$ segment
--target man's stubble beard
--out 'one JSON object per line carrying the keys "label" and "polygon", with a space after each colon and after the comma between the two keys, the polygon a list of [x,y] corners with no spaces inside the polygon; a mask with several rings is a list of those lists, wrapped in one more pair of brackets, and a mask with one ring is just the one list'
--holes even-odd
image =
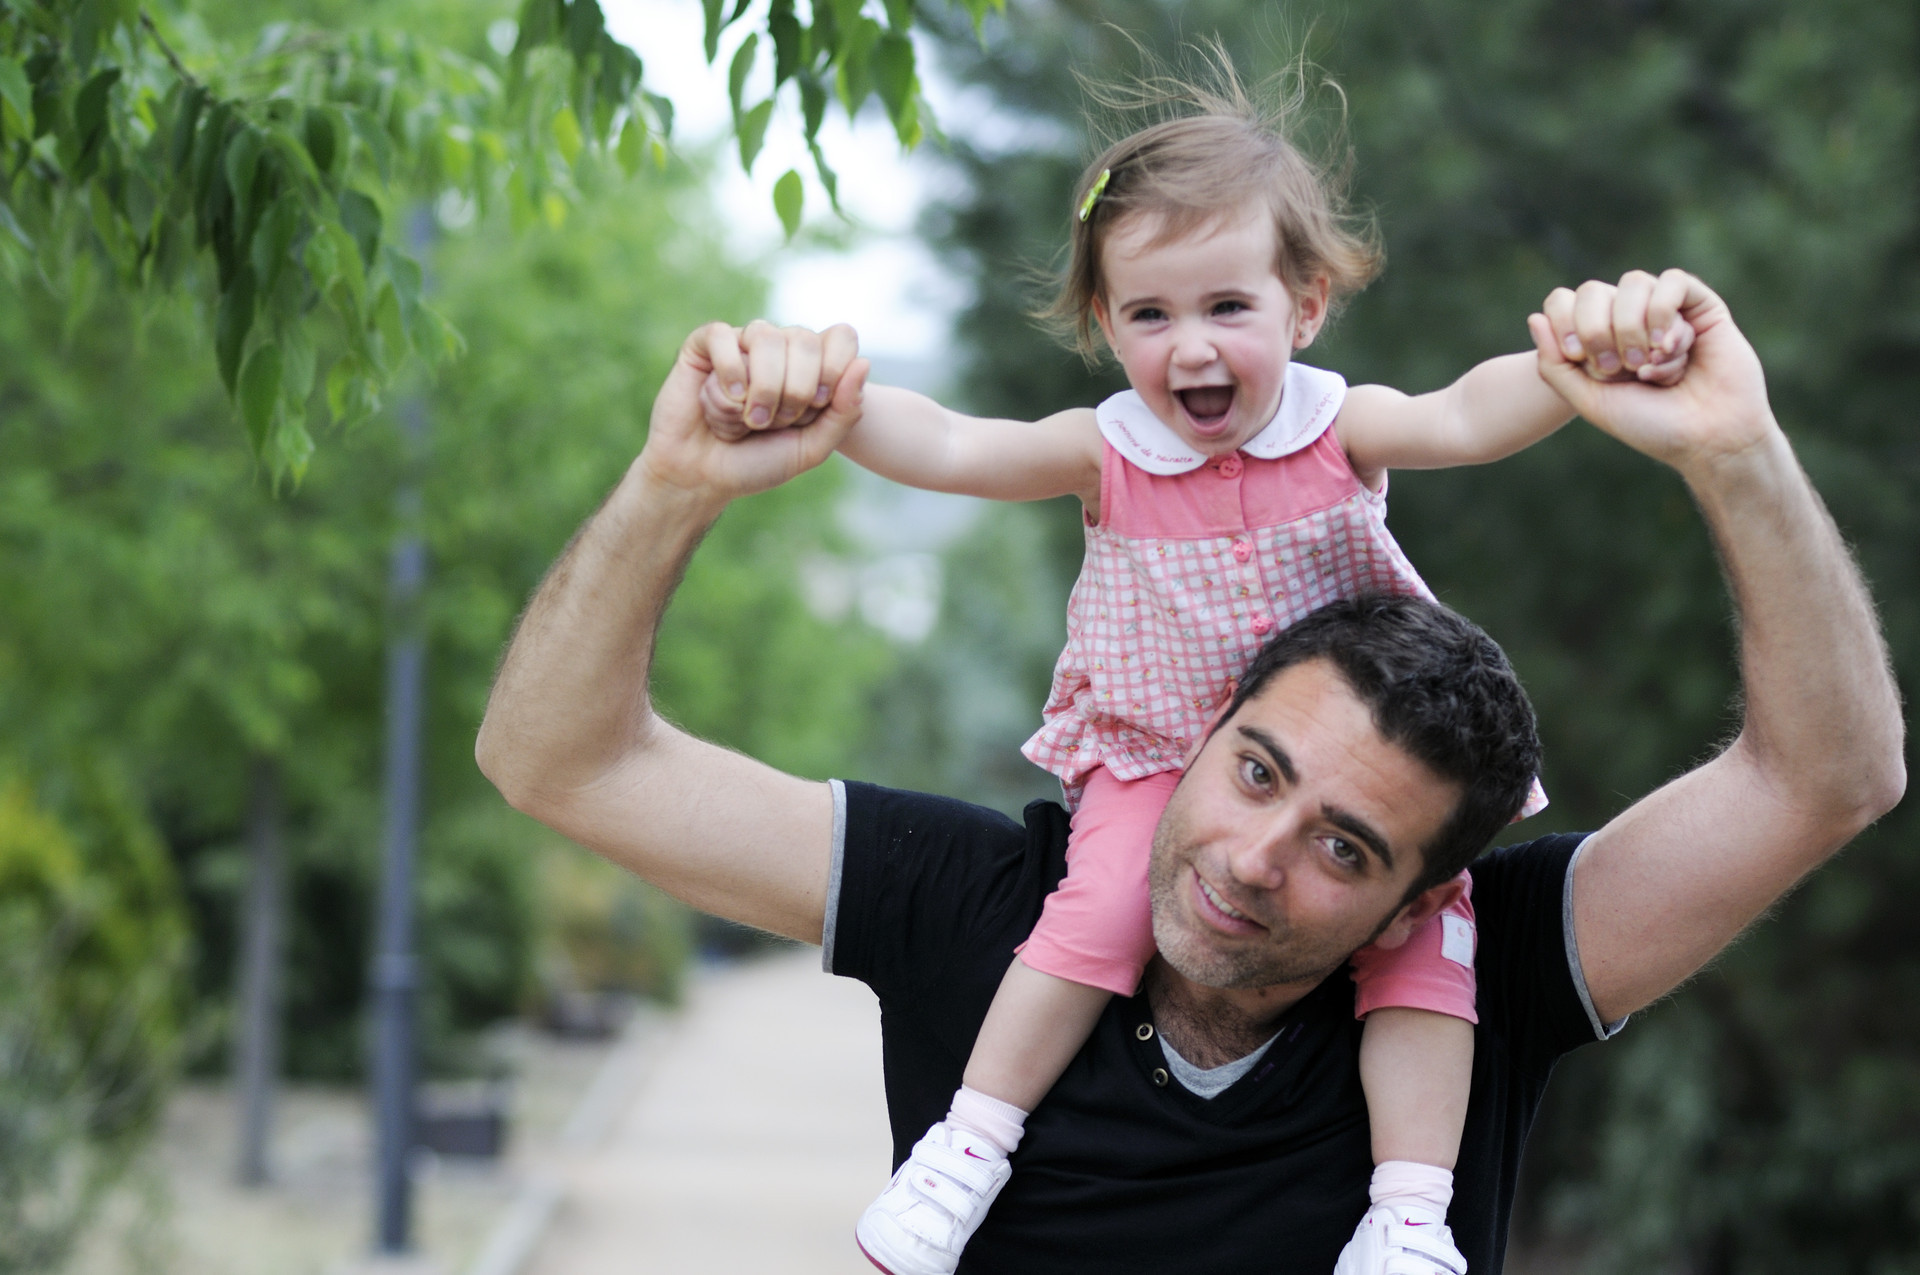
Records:
{"label": "man's stubble beard", "polygon": [[1356,942],[1350,937],[1305,935],[1272,918],[1260,918],[1270,929],[1267,943],[1218,950],[1197,936],[1180,928],[1174,920],[1184,910],[1177,883],[1180,868],[1190,862],[1180,807],[1181,795],[1177,789],[1155,832],[1150,856],[1149,879],[1153,932],[1160,955],[1177,972],[1198,985],[1222,989],[1254,989],[1284,984],[1315,983],[1346,964],[1354,951],[1372,942],[1388,925],[1398,910],[1390,912]]}

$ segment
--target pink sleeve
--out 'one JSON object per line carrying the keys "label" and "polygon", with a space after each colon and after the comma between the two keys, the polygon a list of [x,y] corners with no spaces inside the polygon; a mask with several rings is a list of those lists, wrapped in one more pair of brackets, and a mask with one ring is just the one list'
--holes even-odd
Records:
{"label": "pink sleeve", "polygon": [[1457,903],[1421,927],[1400,947],[1389,950],[1370,946],[1355,953],[1351,963],[1356,989],[1356,1016],[1364,1018],[1371,1010],[1382,1008],[1417,1008],[1445,1014],[1476,1023],[1474,957],[1478,939],[1471,902],[1471,878],[1462,872],[1469,891]]}

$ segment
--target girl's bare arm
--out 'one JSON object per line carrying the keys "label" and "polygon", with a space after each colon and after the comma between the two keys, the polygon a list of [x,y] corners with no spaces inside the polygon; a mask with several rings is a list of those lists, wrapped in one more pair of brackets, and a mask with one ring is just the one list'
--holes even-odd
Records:
{"label": "girl's bare arm", "polygon": [[869,386],[860,420],[841,443],[840,451],[865,468],[897,482],[925,489],[999,500],[1028,501],[1069,494],[1078,496],[1093,509],[1098,503],[1101,444],[1091,409],[1070,409],[1033,422],[970,416],[947,409],[924,395],[893,387]]}
{"label": "girl's bare arm", "polygon": [[1446,388],[1421,395],[1409,395],[1382,385],[1355,386],[1349,391],[1334,428],[1357,474],[1372,487],[1386,470],[1400,468],[1427,469],[1486,463],[1517,452],[1555,431],[1573,415],[1562,398],[1540,377],[1534,353],[1506,355],[1481,363]]}

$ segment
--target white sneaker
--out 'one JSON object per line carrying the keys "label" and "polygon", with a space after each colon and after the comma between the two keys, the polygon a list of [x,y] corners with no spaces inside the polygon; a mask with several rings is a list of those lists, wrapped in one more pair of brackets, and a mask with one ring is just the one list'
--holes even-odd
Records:
{"label": "white sneaker", "polygon": [[880,1197],[863,1214],[856,1227],[856,1240],[868,1260],[889,1275],[952,1275],[963,1249],[1012,1173],[1008,1159],[991,1141],[943,1121],[934,1125],[912,1150]]}
{"label": "white sneaker", "polygon": [[1412,1206],[1400,1207],[1382,1204],[1371,1207],[1338,1259],[1333,1275],[1465,1275],[1467,1262],[1455,1245],[1444,1219],[1424,1209]]}

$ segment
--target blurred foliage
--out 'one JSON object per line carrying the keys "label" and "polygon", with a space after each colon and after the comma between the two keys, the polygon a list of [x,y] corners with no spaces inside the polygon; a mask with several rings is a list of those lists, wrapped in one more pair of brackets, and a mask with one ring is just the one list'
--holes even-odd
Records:
{"label": "blurred foliage", "polygon": [[696,916],[638,878],[571,846],[560,846],[543,858],[544,920],[549,929],[542,976],[551,991],[620,991],[640,994],[671,1003],[678,1001],[692,949]]}
{"label": "blurred foliage", "polygon": [[[1920,444],[1908,426],[1920,386],[1920,12],[1907,0],[1603,0],[1454,0],[1418,5],[1117,2],[1099,9],[1021,3],[987,26],[985,47],[950,30],[943,61],[980,103],[950,152],[964,191],[932,216],[928,232],[976,287],[961,324],[968,406],[1027,417],[1096,400],[1119,379],[1033,337],[1029,270],[1059,260],[1075,175],[1092,152],[1069,68],[1110,81],[1140,67],[1124,30],[1161,54],[1217,31],[1254,78],[1282,68],[1302,47],[1343,89],[1360,201],[1380,219],[1390,267],[1307,357],[1349,377],[1419,391],[1441,385],[1481,357],[1528,346],[1522,321],[1552,286],[1644,267],[1687,266],[1720,290],[1765,359],[1775,408],[1874,583],[1899,668],[1920,656]],[[1920,888],[1911,801],[1815,878],[1689,989],[1643,1015],[1619,1042],[1568,1061],[1535,1139],[1521,1227],[1533,1242],[1575,1253],[1594,1271],[1894,1271],[1920,1266],[1920,1027],[1906,1010],[1920,990],[1920,958],[1904,901]],[[1552,807],[1513,835],[1593,826],[1705,754],[1736,722],[1728,603],[1705,533],[1675,477],[1581,425],[1493,468],[1395,476],[1395,532],[1441,596],[1487,626],[1513,655],[1541,713]],[[1062,566],[1031,576],[1063,593],[1080,556],[1074,510],[1058,508],[1047,536]],[[1342,102],[1324,91],[1305,136],[1324,147]],[[1016,663],[1036,712],[1046,681],[1024,647]]]}
{"label": "blurred foliage", "polygon": [[[53,1252],[119,1162],[100,1152],[91,1178],[74,1155],[136,1144],[184,1048],[193,1066],[219,1067],[235,967],[249,777],[267,759],[283,776],[289,883],[284,1055],[293,1076],[342,1079],[359,1073],[372,905],[381,838],[384,655],[397,488],[420,473],[431,568],[424,598],[429,677],[419,895],[423,1061],[431,1074],[459,1074],[481,1063],[475,1032],[538,996],[538,959],[556,925],[606,952],[606,978],[640,985],[647,953],[654,987],[667,993],[686,951],[686,920],[659,898],[582,914],[578,891],[543,867],[567,849],[503,805],[472,764],[472,743],[497,658],[518,610],[584,515],[618,479],[644,440],[647,406],[687,331],[710,317],[744,321],[764,305],[761,281],[728,261],[700,174],[681,164],[634,179],[613,159],[581,153],[564,226],[444,203],[422,290],[467,339],[466,359],[435,381],[401,380],[391,399],[428,422],[425,459],[408,459],[392,411],[378,411],[316,453],[300,487],[275,493],[267,472],[235,433],[192,298],[136,293],[107,275],[81,316],[34,277],[0,283],[0,807],[0,1139],[0,1252]],[[814,776],[848,769],[889,649],[865,629],[813,619],[794,588],[800,556],[837,549],[838,468],[731,511],[710,536],[659,646],[660,698],[670,713],[713,737]],[[18,1116],[9,1095],[29,1089],[57,1095]],[[244,23],[250,10],[209,6],[209,23]]]}
{"label": "blurred foliage", "polygon": [[102,1190],[116,1178],[155,1117],[178,1051],[187,932],[173,867],[160,843],[111,769],[98,763],[71,768],[71,783],[43,795],[18,772],[0,776],[0,1272],[42,1271],[56,1265]]}
{"label": "blurred foliage", "polygon": [[[418,199],[507,204],[519,222],[564,220],[581,162],[606,152],[629,172],[665,164],[674,106],[645,87],[641,59],[609,35],[598,0],[522,0],[503,47],[492,49],[475,23],[456,25],[435,9],[427,32],[365,7],[305,3],[220,30],[231,6],[109,0],[0,0],[0,274],[39,280],[67,302],[66,325],[79,324],[105,280],[139,293],[187,292],[201,301],[219,376],[259,458],[277,478],[302,478],[315,446],[306,421],[354,421],[371,412],[413,355],[435,364],[456,355],[460,338],[422,298],[419,245],[396,242],[400,211]],[[835,179],[816,137],[832,97],[851,115],[877,97],[907,148],[920,141],[926,120],[911,39],[913,0],[820,0],[803,25],[793,0],[774,0],[730,61],[729,82],[740,166],[752,168],[783,88],[791,83],[819,180],[837,205]],[[775,207],[791,238],[803,217],[804,181],[791,169],[774,186]],[[750,6],[704,0],[706,59],[714,61],[720,37]],[[746,98],[764,44],[772,91],[758,103]],[[959,0],[976,26],[997,0]]]}

